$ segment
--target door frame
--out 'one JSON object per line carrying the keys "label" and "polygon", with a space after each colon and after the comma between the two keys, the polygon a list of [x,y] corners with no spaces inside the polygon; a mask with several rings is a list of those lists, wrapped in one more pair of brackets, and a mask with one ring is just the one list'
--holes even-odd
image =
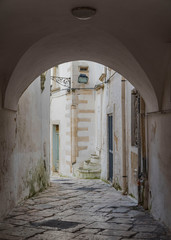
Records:
{"label": "door frame", "polygon": [[114,116],[113,111],[112,113],[111,111],[107,113],[107,178],[110,182],[109,176],[110,178],[109,173],[109,126],[108,122],[109,116],[112,116],[112,136],[111,134],[112,138],[113,152],[113,160],[112,158],[113,166],[113,174],[111,183],[112,182],[113,184],[114,180]]}
{"label": "door frame", "polygon": [[50,126],[51,137],[50,138],[50,149],[51,147],[50,152],[51,153],[50,160],[50,169],[51,175],[54,171],[53,170],[53,127],[54,125],[58,125],[59,127],[59,161],[58,172],[60,172],[60,161],[61,157],[60,144],[60,121],[58,120],[54,121],[51,121]]}

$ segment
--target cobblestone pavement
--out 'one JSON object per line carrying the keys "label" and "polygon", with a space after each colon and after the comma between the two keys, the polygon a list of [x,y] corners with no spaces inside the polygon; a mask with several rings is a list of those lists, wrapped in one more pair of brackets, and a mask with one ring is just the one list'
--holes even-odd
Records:
{"label": "cobblestone pavement", "polygon": [[49,188],[43,192],[32,198],[25,201],[14,209],[4,221],[0,223],[0,240],[22,240],[26,239],[33,240],[68,240],[72,239],[79,240],[107,240],[146,239],[158,239],[167,240],[171,239],[171,235],[166,228],[152,218],[148,212],[143,211],[143,209],[137,206],[136,203],[129,198],[122,195],[109,185],[99,180],[84,180],[60,178],[54,178]]}

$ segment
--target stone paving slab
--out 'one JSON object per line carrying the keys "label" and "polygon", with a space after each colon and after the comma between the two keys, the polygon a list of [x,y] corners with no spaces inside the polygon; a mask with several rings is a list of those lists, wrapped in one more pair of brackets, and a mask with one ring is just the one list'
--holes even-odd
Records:
{"label": "stone paving slab", "polygon": [[49,231],[45,232],[43,234],[39,234],[33,237],[29,238],[29,240],[59,240],[57,239],[64,240],[69,240],[74,238],[77,236],[73,233],[69,233],[58,231]]}
{"label": "stone paving slab", "polygon": [[94,235],[82,234],[74,239],[79,240],[119,240],[122,238],[115,236],[106,236]]}
{"label": "stone paving slab", "polygon": [[94,223],[89,225],[88,228],[90,227],[91,228],[96,228],[94,229],[98,228],[103,229],[120,230],[128,230],[130,229],[132,225],[124,224],[109,223],[107,222],[94,222]]}
{"label": "stone paving slab", "polygon": [[130,231],[126,231],[122,230],[124,231],[116,230],[118,231],[114,230],[105,230],[99,233],[100,235],[109,236],[113,236],[126,237],[130,238],[136,235],[136,232]]}
{"label": "stone paving slab", "polygon": [[0,240],[68,240],[72,239],[79,240],[122,240],[135,239],[139,240],[143,239],[158,240],[171,240],[171,234],[167,228],[152,218],[149,212],[145,211],[133,201],[130,197],[124,196],[109,185],[99,180],[87,180],[71,178],[64,178],[54,177],[50,187],[42,193],[38,194],[31,198],[26,200],[17,206],[0,224]]}
{"label": "stone paving slab", "polygon": [[41,233],[45,231],[42,229],[27,227],[20,226],[18,227],[13,227],[9,229],[3,230],[0,232],[0,237],[2,236],[7,237],[8,235],[10,236],[26,239],[35,235],[39,233]]}

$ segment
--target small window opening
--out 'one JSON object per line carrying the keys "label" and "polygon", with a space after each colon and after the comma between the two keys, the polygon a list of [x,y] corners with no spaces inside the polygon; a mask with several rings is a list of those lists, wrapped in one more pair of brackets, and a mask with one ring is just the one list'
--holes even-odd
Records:
{"label": "small window opening", "polygon": [[80,66],[79,69],[80,72],[88,72],[88,66]]}

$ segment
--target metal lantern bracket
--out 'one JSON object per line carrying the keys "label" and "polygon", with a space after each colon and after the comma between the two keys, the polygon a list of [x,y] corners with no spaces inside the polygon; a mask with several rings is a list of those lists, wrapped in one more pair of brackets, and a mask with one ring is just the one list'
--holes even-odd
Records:
{"label": "metal lantern bracket", "polygon": [[56,82],[62,86],[69,88],[71,88],[71,78],[61,77],[51,76],[51,79]]}

